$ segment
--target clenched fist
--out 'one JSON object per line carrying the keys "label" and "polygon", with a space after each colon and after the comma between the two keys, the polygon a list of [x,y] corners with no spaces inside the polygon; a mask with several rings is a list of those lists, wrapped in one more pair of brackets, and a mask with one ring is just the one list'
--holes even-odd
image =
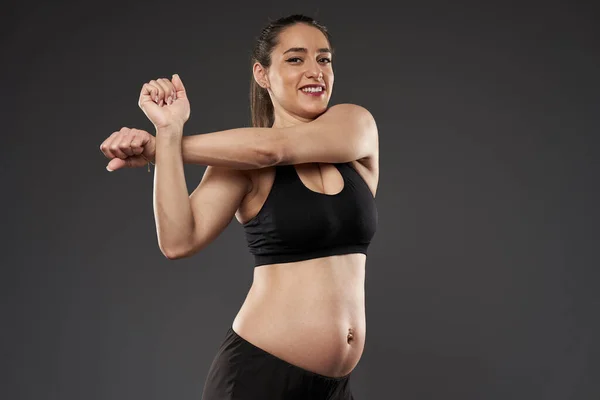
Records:
{"label": "clenched fist", "polygon": [[171,81],[164,78],[153,80],[143,85],[140,95],[138,105],[153,124],[158,129],[174,126],[183,127],[190,115],[190,105],[185,88],[178,74],[174,74]]}
{"label": "clenched fist", "polygon": [[114,132],[101,144],[100,149],[107,158],[111,159],[107,166],[108,171],[113,171],[125,167],[133,168],[145,166],[149,161],[154,162],[155,158],[155,137],[144,130],[134,129],[123,127],[121,130]]}

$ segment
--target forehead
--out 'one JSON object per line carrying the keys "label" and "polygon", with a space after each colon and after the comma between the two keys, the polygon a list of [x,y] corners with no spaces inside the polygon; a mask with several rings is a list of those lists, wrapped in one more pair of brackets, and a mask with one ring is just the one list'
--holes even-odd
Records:
{"label": "forehead", "polygon": [[322,48],[329,48],[329,44],[327,39],[323,33],[317,28],[309,26],[303,23],[299,23],[285,29],[279,34],[277,47],[273,48],[275,52],[282,53],[292,47],[301,47],[305,48],[310,52],[315,52]]}

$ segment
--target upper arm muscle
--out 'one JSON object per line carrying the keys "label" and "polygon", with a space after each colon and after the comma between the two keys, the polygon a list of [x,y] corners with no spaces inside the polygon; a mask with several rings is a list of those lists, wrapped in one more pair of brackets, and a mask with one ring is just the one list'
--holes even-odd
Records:
{"label": "upper arm muscle", "polygon": [[195,223],[192,241],[192,248],[187,255],[195,253],[210,244],[227,226],[231,221],[245,196],[252,188],[251,181],[244,171],[221,167],[207,166],[201,182],[190,196],[191,207]]}
{"label": "upper arm muscle", "polygon": [[311,122],[278,129],[278,138],[275,151],[278,155],[278,164],[283,165],[297,164],[313,162],[332,163],[342,163],[372,157],[378,152],[378,136],[377,127],[373,117],[369,111],[360,106],[352,104],[340,104],[331,107],[327,111]]}

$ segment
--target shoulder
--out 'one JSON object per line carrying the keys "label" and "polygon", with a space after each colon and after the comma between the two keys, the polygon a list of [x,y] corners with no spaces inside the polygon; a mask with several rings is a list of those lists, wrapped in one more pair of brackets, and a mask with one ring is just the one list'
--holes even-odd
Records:
{"label": "shoulder", "polygon": [[332,106],[327,109],[320,117],[326,116],[335,117],[340,117],[349,118],[354,121],[357,121],[373,123],[376,122],[371,112],[365,107],[357,104],[347,103],[341,103]]}
{"label": "shoulder", "polygon": [[360,105],[349,103],[342,103],[331,107],[325,112],[331,112],[336,119],[343,120],[357,125],[364,144],[372,148],[372,152],[366,157],[355,160],[350,163],[354,168],[358,172],[371,188],[374,196],[378,185],[379,175],[379,143],[377,126],[374,118],[372,114],[367,108]]}
{"label": "shoulder", "polygon": [[278,164],[300,164],[313,162],[330,163],[344,163],[355,160],[373,157],[378,150],[377,128],[372,115],[366,108],[355,104],[341,103],[330,107],[309,122],[276,129],[273,141],[273,152]]}
{"label": "shoulder", "polygon": [[357,104],[347,103],[342,103],[331,106],[322,114],[316,119],[319,119],[325,123],[329,122],[334,123],[338,126],[347,128],[351,127],[356,128],[360,135],[369,140],[377,140],[378,131],[374,116],[372,114],[366,107]]}

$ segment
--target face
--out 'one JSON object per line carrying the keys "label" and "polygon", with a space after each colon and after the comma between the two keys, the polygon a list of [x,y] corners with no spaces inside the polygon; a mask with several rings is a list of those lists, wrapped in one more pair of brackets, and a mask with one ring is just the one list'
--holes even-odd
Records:
{"label": "face", "polygon": [[261,86],[266,87],[273,103],[276,119],[287,119],[291,118],[305,121],[314,119],[326,110],[332,91],[334,80],[332,65],[332,56],[329,44],[324,34],[318,29],[302,23],[298,23],[283,30],[279,35],[277,46],[273,50],[271,56],[271,65],[266,71],[259,65],[255,64],[255,76]]}

